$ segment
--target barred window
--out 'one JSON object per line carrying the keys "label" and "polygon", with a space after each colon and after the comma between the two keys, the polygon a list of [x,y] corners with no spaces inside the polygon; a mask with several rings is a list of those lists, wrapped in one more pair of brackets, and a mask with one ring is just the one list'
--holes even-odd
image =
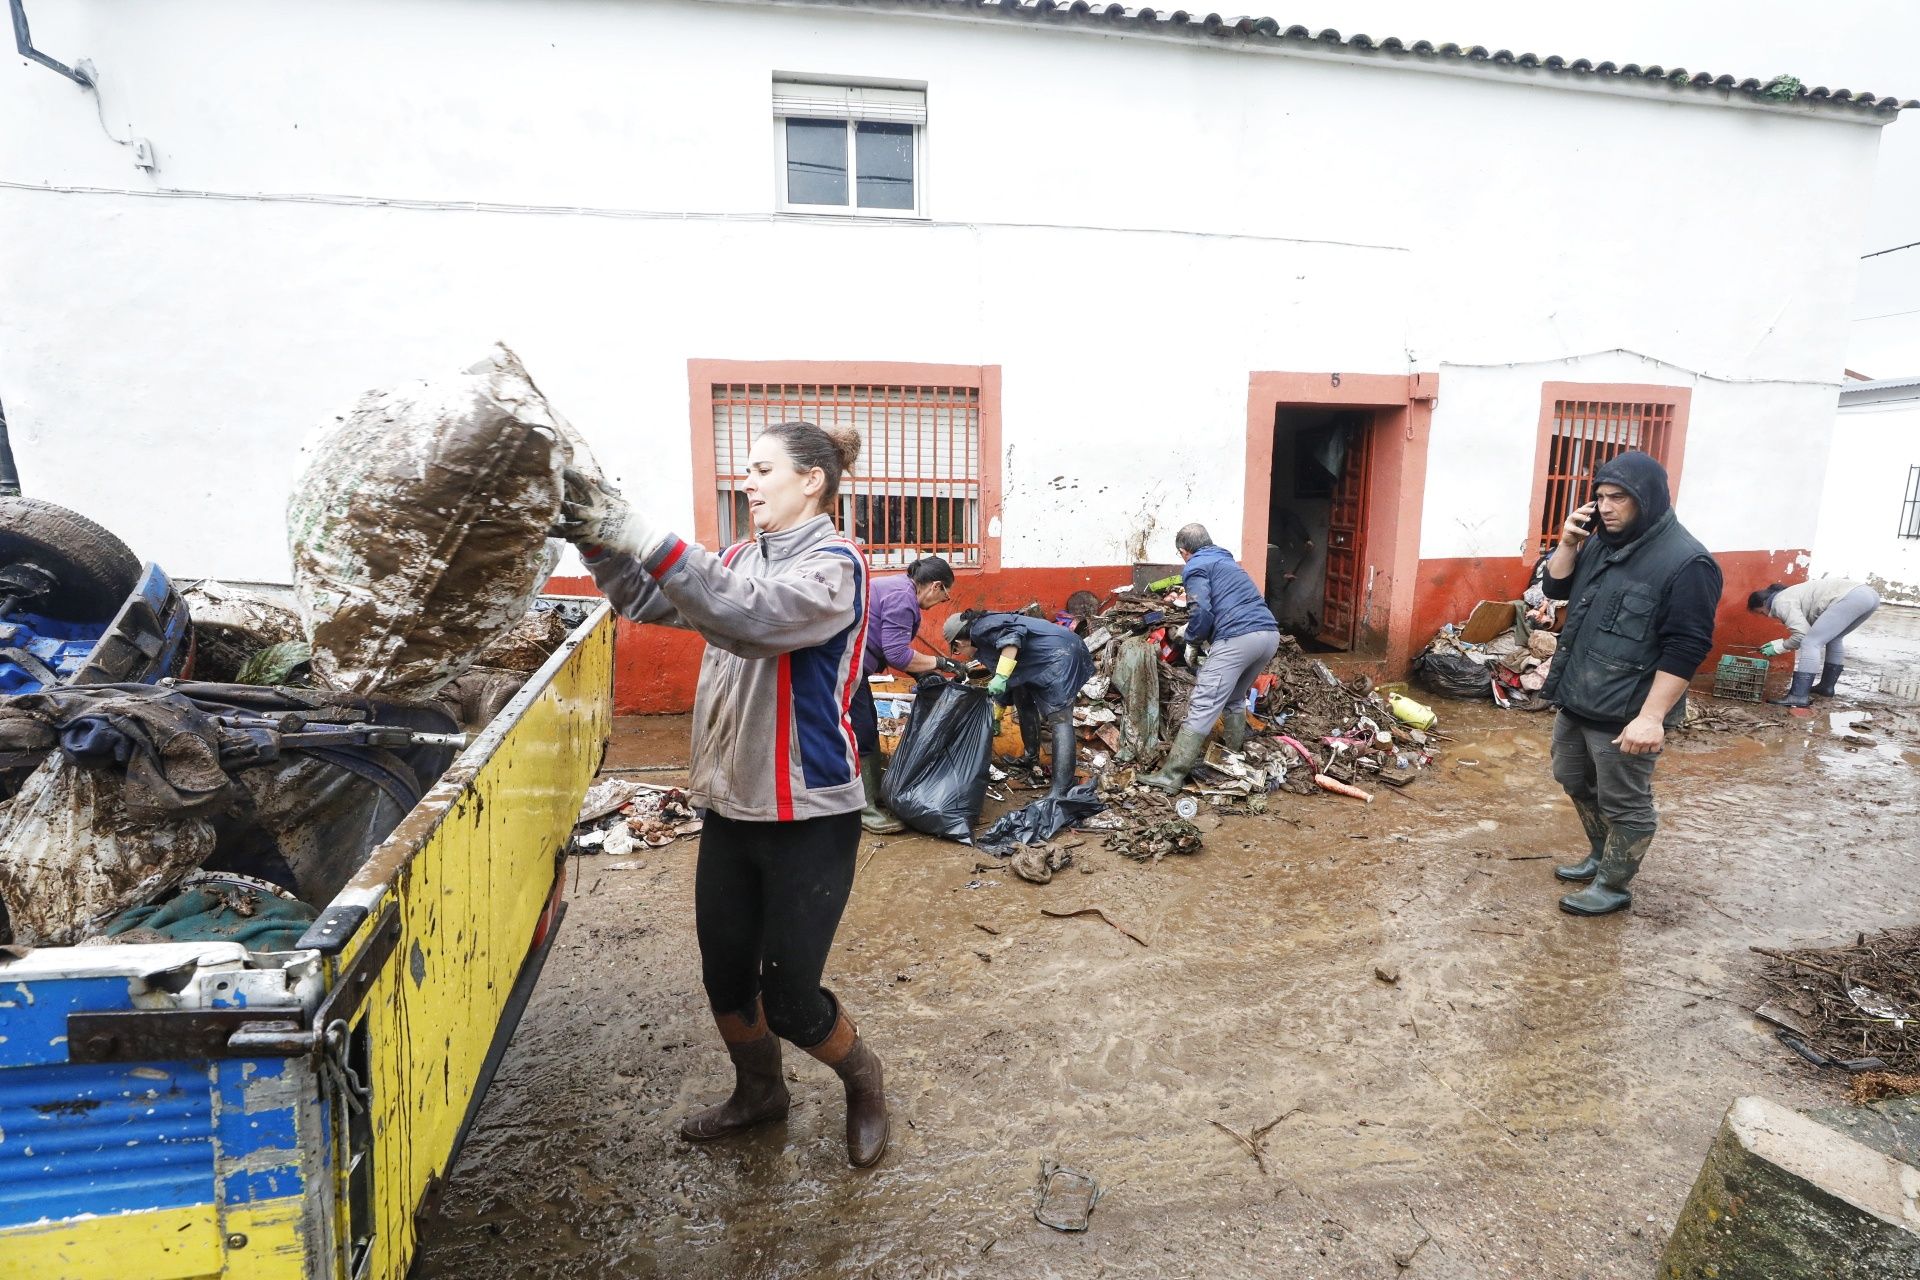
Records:
{"label": "barred window", "polygon": [[[1645,451],[1672,473],[1678,454],[1677,420],[1684,420],[1683,400],[1622,399],[1584,399],[1550,396],[1536,496],[1538,552],[1545,553],[1557,543],[1560,531],[1572,510],[1590,499],[1586,490],[1597,466],[1628,450]],[[1603,392],[1608,388],[1593,386],[1592,391]]]}
{"label": "barred window", "polygon": [[874,568],[901,567],[921,555],[940,555],[959,568],[981,564],[981,394],[977,387],[923,385],[711,383],[717,526],[722,546],[753,535],[740,485],[753,442],[768,426],[796,420],[858,429],[864,441],[860,462],[839,486],[839,526],[865,547]]}

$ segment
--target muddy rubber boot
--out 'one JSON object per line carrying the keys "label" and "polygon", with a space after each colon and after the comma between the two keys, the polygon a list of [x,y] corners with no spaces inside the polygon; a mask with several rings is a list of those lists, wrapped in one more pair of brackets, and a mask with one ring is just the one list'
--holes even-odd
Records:
{"label": "muddy rubber boot", "polygon": [[1069,718],[1053,725],[1051,730],[1052,744],[1052,771],[1049,795],[1055,797],[1062,796],[1075,785],[1077,778],[1077,744],[1074,726]]}
{"label": "muddy rubber boot", "polygon": [[1573,801],[1573,806],[1590,841],[1590,853],[1584,860],[1576,864],[1556,866],[1553,873],[1560,881],[1583,882],[1592,880],[1598,872],[1607,833],[1605,820],[1594,806],[1578,801]]}
{"label": "muddy rubber boot", "polygon": [[782,1074],[780,1041],[767,1026],[758,997],[752,1005],[736,1013],[716,1014],[716,1022],[736,1071],[734,1093],[723,1103],[691,1114],[682,1121],[679,1132],[687,1141],[704,1142],[740,1132],[757,1125],[786,1117],[791,1099]]}
{"label": "muddy rubber boot", "polygon": [[1222,718],[1222,741],[1227,750],[1234,753],[1240,753],[1244,748],[1249,729],[1249,724],[1245,711],[1230,709]]}
{"label": "muddy rubber boot", "polygon": [[825,1040],[805,1051],[834,1070],[844,1084],[847,1109],[846,1136],[849,1162],[856,1167],[866,1168],[878,1162],[887,1150],[889,1130],[881,1060],[859,1037],[857,1029],[836,997],[829,993],[836,1007],[836,1022]]}
{"label": "muddy rubber boot", "polygon": [[1844,670],[1844,666],[1839,664],[1825,664],[1819,680],[1810,691],[1814,697],[1831,698],[1837,695],[1837,682]]}
{"label": "muddy rubber boot", "polygon": [[1809,706],[1815,677],[1813,673],[1796,671],[1793,675],[1791,688],[1784,698],[1769,700],[1770,704],[1792,708],[1804,708]]}
{"label": "muddy rubber boot", "polygon": [[1024,754],[1010,759],[1009,763],[1016,768],[1030,771],[1040,766],[1040,723],[1036,709],[1023,702],[1015,705],[1015,712]]}
{"label": "muddy rubber boot", "polygon": [[1592,884],[1584,889],[1560,898],[1560,907],[1573,915],[1597,916],[1619,911],[1631,905],[1632,895],[1626,888],[1639,869],[1655,832],[1614,826],[1609,829],[1599,869]]}
{"label": "muddy rubber boot", "polygon": [[1183,728],[1179,733],[1159,773],[1139,779],[1142,784],[1154,787],[1169,793],[1177,793],[1204,754],[1207,739],[1205,734]]}
{"label": "muddy rubber boot", "polygon": [[905,824],[883,806],[880,801],[882,774],[880,756],[876,753],[859,757],[866,803],[861,812],[861,825],[866,832],[877,834],[894,834],[906,830]]}

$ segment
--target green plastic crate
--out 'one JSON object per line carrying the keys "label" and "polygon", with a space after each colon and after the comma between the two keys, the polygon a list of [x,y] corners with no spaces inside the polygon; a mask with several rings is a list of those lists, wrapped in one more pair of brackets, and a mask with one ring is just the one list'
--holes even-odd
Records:
{"label": "green plastic crate", "polygon": [[1721,658],[1716,668],[1712,693],[1717,698],[1754,702],[1762,702],[1769,665],[1764,659],[1726,655]]}

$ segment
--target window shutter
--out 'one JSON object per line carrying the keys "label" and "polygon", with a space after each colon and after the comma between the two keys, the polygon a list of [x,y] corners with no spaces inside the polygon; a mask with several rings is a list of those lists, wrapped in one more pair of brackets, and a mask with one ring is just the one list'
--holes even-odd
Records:
{"label": "window shutter", "polygon": [[924,91],[777,81],[773,85],[773,114],[777,117],[787,117],[888,122],[925,125],[927,117]]}

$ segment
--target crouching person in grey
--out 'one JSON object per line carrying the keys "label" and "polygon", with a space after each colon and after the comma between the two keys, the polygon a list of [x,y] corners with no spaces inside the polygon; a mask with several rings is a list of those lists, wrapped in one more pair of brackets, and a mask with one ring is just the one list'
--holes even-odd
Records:
{"label": "crouching person in grey", "polygon": [[1632,904],[1627,885],[1635,876],[1657,831],[1651,779],[1667,732],[1683,720],[1688,682],[1711,649],[1715,613],[1722,588],[1722,572],[1702,545],[1676,521],[1666,474],[1655,458],[1630,450],[1601,465],[1594,474],[1593,499],[1568,516],[1542,582],[1545,596],[1570,603],[1543,695],[1559,708],[1552,740],[1553,773],[1571,799],[1590,843],[1586,859],[1554,869],[1558,879],[1592,884],[1560,899],[1561,908],[1576,915],[1604,915]]}
{"label": "crouching person in grey", "polygon": [[1784,622],[1791,633],[1786,639],[1768,641],[1759,651],[1769,658],[1789,652],[1796,653],[1792,685],[1785,698],[1772,700],[1774,705],[1802,708],[1809,706],[1812,697],[1834,697],[1844,668],[1844,640],[1878,608],[1881,597],[1868,585],[1844,579],[1824,578],[1787,587],[1777,582],[1748,596],[1749,611]]}
{"label": "crouching person in grey", "polygon": [[1171,793],[1179,790],[1201,758],[1216,720],[1221,723],[1223,742],[1231,752],[1243,748],[1248,727],[1246,704],[1249,689],[1277,652],[1279,633],[1277,621],[1249,574],[1223,549],[1214,544],[1204,526],[1196,523],[1182,528],[1176,536],[1175,547],[1186,566],[1182,579],[1193,608],[1184,632],[1190,655],[1198,644],[1209,644],[1207,660],[1199,668],[1186,719],[1160,772],[1141,781]]}

